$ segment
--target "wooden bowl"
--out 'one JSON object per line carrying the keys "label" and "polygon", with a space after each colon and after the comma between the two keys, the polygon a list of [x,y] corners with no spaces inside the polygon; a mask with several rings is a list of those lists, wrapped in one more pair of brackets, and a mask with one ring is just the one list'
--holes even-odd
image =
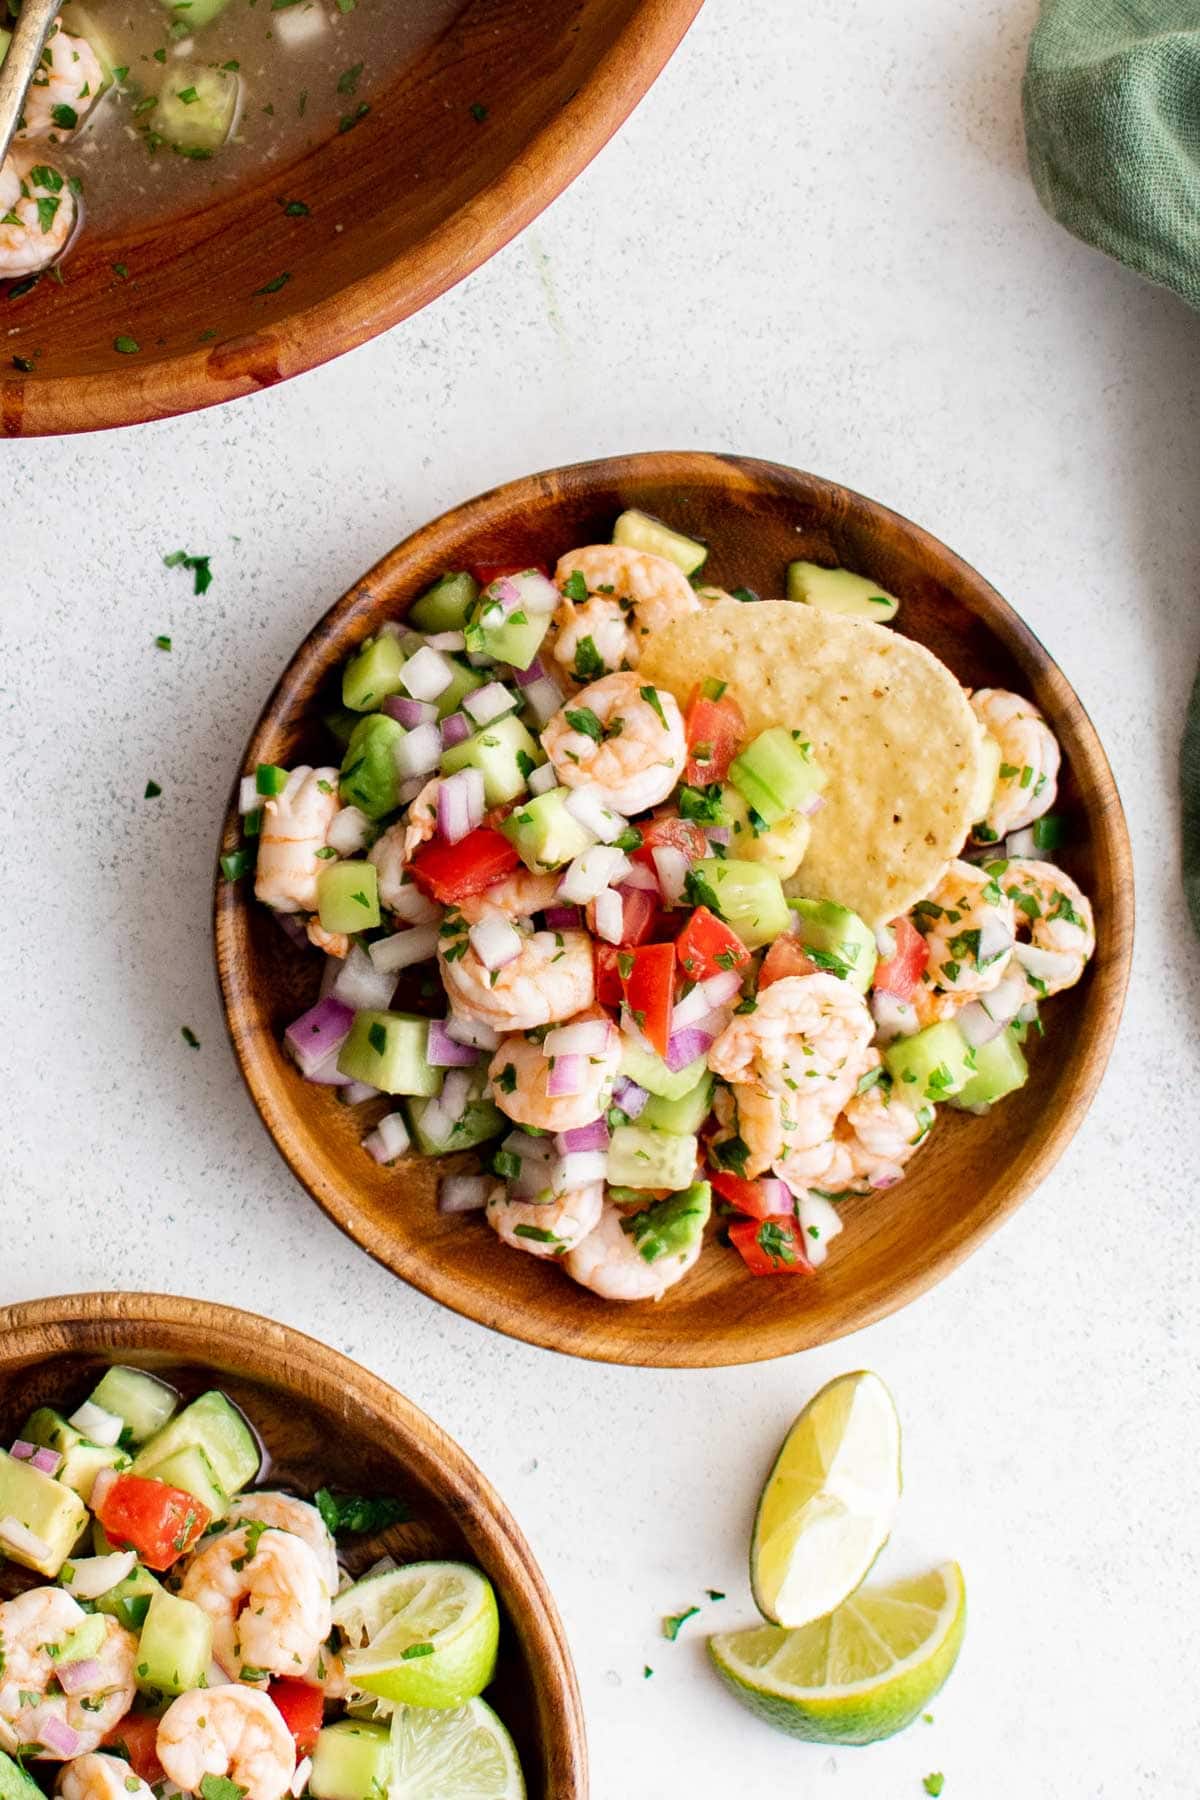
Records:
{"label": "wooden bowl", "polygon": [[[156,1294],[93,1293],[0,1307],[0,1440],[8,1444],[34,1406],[83,1398],[106,1365],[117,1362],[155,1370],[191,1397],[216,1382],[244,1409],[263,1440],[271,1481],[309,1495],[328,1481],[357,1492],[394,1495],[409,1502],[412,1520],[356,1545],[348,1560],[357,1574],[388,1549],[401,1560],[433,1557],[469,1560],[485,1571],[496,1589],[502,1617],[501,1657],[497,1680],[487,1693],[517,1742],[532,1800],[587,1800],[588,1780],[583,1716],[571,1658],[553,1600],[518,1526],[482,1474],[450,1439],[412,1403],[340,1354],[285,1326],[237,1309]],[[13,1565],[0,1562],[0,1600],[39,1580]]]}
{"label": "wooden bowl", "polygon": [[[359,1147],[371,1109],[339,1107],[331,1090],[305,1084],[281,1054],[282,1031],[315,998],[319,961],[296,951],[247,885],[217,881],[216,956],[235,1053],[264,1122],[292,1169],[332,1219],[403,1279],[481,1323],[535,1343],[590,1358],[664,1366],[711,1366],[765,1359],[818,1345],[878,1319],[913,1299],[963,1260],[1045,1176],[1076,1131],[1103,1073],[1120,1017],[1132,946],[1133,880],[1127,832],[1113,777],[1092,725],[1065,677],[1017,615],[980,576],[927,533],[870,500],[808,474],[757,461],[686,452],[640,455],[565,468],[508,484],[450,512],[398,546],[334,606],[301,647],[270,698],[238,768],[329,760],[317,698],[349,652],[444,570],[486,563],[552,562],[569,547],[607,538],[621,508],[638,505],[712,544],[705,579],[777,594],[788,559],[805,557],[866,572],[903,600],[897,627],[931,647],[966,685],[1000,684],[1033,695],[1058,736],[1066,761],[1059,802],[1071,832],[1067,865],[1094,902],[1098,950],[1081,984],[1055,999],[1048,1012],[1049,1041],[1032,1048],[1030,1084],[984,1118],[943,1111],[936,1130],[897,1187],[844,1205],[846,1230],[812,1278],[752,1279],[735,1253],[710,1243],[694,1271],[657,1305],[605,1305],[546,1262],[502,1246],[481,1218],[440,1218],[434,1209],[437,1180],[452,1161],[413,1159],[390,1170],[377,1167]],[[231,808],[222,847],[235,848],[238,822]]]}
{"label": "wooden bowl", "polygon": [[[699,0],[465,0],[461,14],[443,36],[399,73],[355,129],[332,137],[286,169],[189,214],[111,235],[85,231],[64,265],[62,286],[46,278],[14,299],[0,283],[6,335],[0,378],[0,437],[75,432],[135,423],[206,407],[273,385],[359,345],[418,310],[484,262],[549,204],[593,158],[654,81],[700,8]],[[302,194],[310,215],[287,216],[278,198]],[[115,339],[133,339],[137,354],[118,353]],[[470,105],[487,102],[487,118],[476,120]]]}

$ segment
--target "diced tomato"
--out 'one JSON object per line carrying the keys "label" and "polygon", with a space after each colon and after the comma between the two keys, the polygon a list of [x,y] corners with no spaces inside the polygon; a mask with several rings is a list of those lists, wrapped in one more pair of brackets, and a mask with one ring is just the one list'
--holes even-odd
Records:
{"label": "diced tomato", "polygon": [[688,707],[685,720],[689,753],[683,779],[690,785],[701,786],[725,779],[731,763],[741,747],[746,734],[745,719],[736,701],[728,693],[716,700],[706,697],[702,687],[695,690]]}
{"label": "diced tomato", "polygon": [[705,906],[699,906],[691,915],[675,942],[680,965],[689,979],[698,982],[714,975],[736,969],[749,961],[750,953],[734,931]]}
{"label": "diced tomato", "polygon": [[666,1056],[670,1033],[675,971],[675,949],[673,944],[647,944],[631,950],[619,951],[618,965],[626,1002],[640,1029],[655,1050],[662,1056]]}
{"label": "diced tomato", "polygon": [[518,852],[508,839],[489,827],[481,826],[453,845],[437,838],[422,846],[409,865],[414,881],[426,892],[443,904],[451,905],[483,891],[512,872],[520,863]]}
{"label": "diced tomato", "polygon": [[549,578],[549,571],[546,566],[527,562],[515,565],[508,563],[481,563],[473,567],[471,572],[481,589],[504,577],[535,570]]}
{"label": "diced tomato", "polygon": [[315,1746],[318,1734],[322,1727],[324,1714],[324,1696],[321,1688],[311,1683],[290,1677],[276,1677],[269,1682],[268,1695],[283,1717],[294,1738],[298,1759],[310,1754]]}
{"label": "diced tomato", "polygon": [[623,999],[623,989],[618,968],[618,948],[604,941],[594,939],[596,1000],[603,1006],[619,1007]]}
{"label": "diced tomato", "polygon": [[925,939],[906,916],[894,920],[890,928],[895,937],[895,950],[891,958],[877,962],[873,979],[874,988],[905,1001],[911,1000],[929,960],[929,948]]}
{"label": "diced tomato", "polygon": [[753,1218],[731,1223],[728,1227],[729,1236],[750,1272],[757,1276],[779,1274],[810,1274],[815,1271],[805,1252],[802,1229],[793,1215],[780,1215],[759,1220]]}
{"label": "diced tomato", "polygon": [[642,944],[651,940],[656,934],[663,917],[659,896],[655,891],[628,886],[621,889],[621,896],[623,907],[622,930],[622,945],[629,946]]}
{"label": "diced tomato", "polygon": [[150,1787],[166,1778],[157,1753],[158,1716],[142,1713],[128,1713],[103,1739],[104,1746],[125,1751],[133,1773]]}
{"label": "diced tomato", "polygon": [[706,858],[710,853],[710,847],[701,827],[694,822],[675,816],[664,816],[654,818],[639,826],[642,836],[642,845],[632,853],[632,859],[650,869],[660,881],[653,853],[656,848],[667,847],[680,851],[690,863]]}
{"label": "diced tomato", "polygon": [[157,1480],[125,1473],[117,1475],[92,1508],[106,1535],[116,1548],[133,1548],[149,1569],[163,1571],[193,1547],[211,1520],[209,1509],[187,1492]]}
{"label": "diced tomato", "polygon": [[762,1221],[769,1218],[778,1205],[778,1180],[773,1178],[770,1185],[758,1180],[748,1180],[724,1169],[708,1173],[708,1178],[714,1191],[738,1210],[753,1220]]}
{"label": "diced tomato", "polygon": [[785,977],[808,975],[819,972],[819,966],[811,959],[799,938],[792,935],[785,935],[776,939],[771,945],[760,967],[757,985],[759,992]]}

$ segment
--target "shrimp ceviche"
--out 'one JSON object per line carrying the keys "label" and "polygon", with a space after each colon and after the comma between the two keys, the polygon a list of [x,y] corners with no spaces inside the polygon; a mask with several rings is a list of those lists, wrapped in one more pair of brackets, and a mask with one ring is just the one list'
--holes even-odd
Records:
{"label": "shrimp ceviche", "polygon": [[[455,1165],[440,1184],[442,1212],[477,1212],[511,1249],[559,1263],[567,1276],[604,1300],[658,1300],[697,1264],[710,1220],[753,1275],[811,1275],[843,1226],[845,1201],[898,1182],[945,1112],[983,1112],[1026,1084],[1025,1042],[1042,1031],[1041,1002],[1081,979],[1095,943],[1089,899],[1046,855],[1060,844],[1058,743],[1032,701],[991,688],[968,696],[942,663],[886,626],[899,602],[853,572],[792,564],[785,603],[696,584],[705,548],[643,513],[624,513],[610,542],[565,551],[556,566],[449,573],[358,649],[341,672],[340,705],[326,719],[339,744],[324,766],[259,767],[241,780],[242,846],[222,859],[227,878],[247,877],[293,938],[326,957],[320,998],[286,1032],[285,1045],[303,1077],[374,1109],[363,1148],[380,1163],[475,1151],[479,1173]],[[889,706],[891,744],[908,734],[935,774],[856,752],[861,732]],[[809,689],[787,701],[787,654],[755,655],[756,629],[786,649],[796,632],[803,625],[804,655],[790,664]]]}
{"label": "shrimp ceviche", "polygon": [[454,1562],[399,1563],[386,1554],[353,1580],[344,1562],[370,1560],[362,1545],[409,1516],[401,1501],[318,1490],[312,1501],[280,1488],[250,1488],[263,1472],[259,1442],[245,1417],[224,1393],[212,1389],[183,1406],[174,1387],[140,1369],[117,1365],[69,1417],[45,1404],[32,1413],[9,1450],[0,1450],[0,1597],[0,1658],[0,1795],[5,1800],[159,1800],[182,1794],[221,1800],[517,1800],[525,1793],[513,1741],[481,1695],[496,1670],[499,1621],[493,1589],[477,1568]]}

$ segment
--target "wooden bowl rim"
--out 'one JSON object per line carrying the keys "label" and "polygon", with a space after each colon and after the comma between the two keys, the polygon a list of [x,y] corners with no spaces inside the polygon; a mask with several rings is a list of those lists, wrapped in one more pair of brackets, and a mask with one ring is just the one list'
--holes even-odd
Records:
{"label": "wooden bowl rim", "polygon": [[[390,262],[315,305],[282,315],[257,335],[269,343],[282,381],[302,374],[354,349],[413,315],[482,266],[571,185],[628,118],[665,67],[700,10],[703,0],[644,0],[564,108],[526,142],[492,183]],[[36,436],[89,432],[137,424],[207,409],[260,390],[261,383],[247,373],[224,377],[219,387],[209,366],[212,353],[244,339],[227,339],[127,369],[85,376],[0,377],[0,397],[8,388],[16,402],[3,408],[4,418],[18,420],[16,436]]]}
{"label": "wooden bowl rim", "polygon": [[[352,1189],[326,1187],[318,1165],[276,1130],[271,1095],[275,1075],[254,1031],[234,1021],[253,1012],[253,992],[243,981],[234,939],[250,905],[241,888],[215,875],[213,945],[227,1031],[260,1120],[293,1173],[327,1216],[377,1261],[436,1301],[474,1322],[532,1344],[589,1360],[647,1367],[700,1368],[739,1366],[817,1347],[893,1314],[944,1279],[983,1243],[1041,1183],[1065,1150],[1095,1096],[1119,1027],[1132,959],[1134,915],[1134,874],[1128,831],[1114,776],[1092,721],[1056,661],[1012,606],[972,566],[907,517],[833,481],[777,463],[715,451],[642,452],[566,465],[509,481],[449,509],[392,548],[332,606],[305,637],[260,713],[237,770],[263,759],[255,751],[279,712],[290,712],[294,697],[312,689],[348,651],[347,630],[395,604],[378,593],[433,540],[483,529],[494,512],[507,509],[551,483],[636,487],[641,475],[683,486],[707,470],[734,469],[761,485],[795,490],[798,499],[823,498],[832,517],[854,509],[935,555],[941,573],[971,591],[989,628],[1024,668],[1036,657],[1042,685],[1052,687],[1061,710],[1071,709],[1079,743],[1072,766],[1084,769],[1109,801],[1088,819],[1113,868],[1107,959],[1090,977],[1104,982],[1108,1002],[1088,1046],[1077,1059],[1060,1108],[1009,1180],[1003,1199],[971,1229],[920,1267],[910,1266],[888,1293],[821,1337],[804,1336],[798,1324],[787,1342],[735,1325],[730,1343],[711,1337],[666,1338],[660,1355],[622,1355],[607,1333],[578,1335],[511,1307],[500,1322],[468,1303],[434,1260],[421,1262],[396,1250],[390,1237],[361,1212]],[[237,842],[237,774],[222,831],[222,850]]]}
{"label": "wooden bowl rim", "polygon": [[0,1371],[27,1358],[31,1367],[61,1354],[102,1348],[106,1327],[131,1328],[145,1336],[113,1349],[179,1350],[183,1360],[205,1363],[185,1341],[199,1330],[217,1346],[229,1344],[244,1352],[248,1374],[269,1376],[288,1392],[295,1390],[291,1372],[299,1365],[316,1375],[335,1409],[339,1393],[348,1392],[384,1422],[397,1455],[415,1468],[470,1537],[485,1550],[493,1574],[501,1574],[511,1593],[505,1605],[519,1631],[532,1669],[540,1672],[552,1694],[548,1705],[535,1682],[534,1706],[548,1770],[566,1785],[555,1789],[554,1800],[586,1800],[589,1791],[585,1725],[577,1678],[562,1622],[548,1585],[518,1524],[489,1480],[440,1426],[396,1389],[342,1353],[285,1324],[241,1308],[155,1292],[95,1291],[14,1303],[0,1308]]}

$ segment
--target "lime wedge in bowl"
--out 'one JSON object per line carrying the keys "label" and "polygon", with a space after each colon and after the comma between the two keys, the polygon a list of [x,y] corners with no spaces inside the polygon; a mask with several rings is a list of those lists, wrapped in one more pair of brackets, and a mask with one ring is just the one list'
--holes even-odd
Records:
{"label": "lime wedge in bowl", "polygon": [[948,1677],[957,1658],[965,1631],[966,1601],[962,1572],[952,1561],[920,1577],[858,1592],[830,1615],[792,1630],[769,1626],[716,1635],[709,1640],[709,1654],[722,1679],[744,1705],[778,1730],[811,1742],[857,1746],[892,1736],[912,1722],[926,1707]]}
{"label": "lime wedge in bowl", "polygon": [[347,1640],[343,1658],[347,1680],[356,1688],[403,1706],[457,1708],[481,1693],[491,1680],[495,1670],[499,1630],[497,1606],[491,1583],[475,1568],[457,1562],[428,1562],[407,1565],[357,1582],[338,1596],[333,1605],[333,1621]]}
{"label": "lime wedge in bowl", "polygon": [[879,1376],[865,1370],[835,1378],[809,1402],[790,1430],[760,1497],[751,1546],[750,1569],[754,1599],[762,1615],[778,1625],[798,1627],[831,1613],[861,1584],[888,1538],[901,1490],[899,1421],[891,1395]]}
{"label": "lime wedge in bowl", "polygon": [[445,1710],[398,1707],[393,1715],[391,1730],[392,1767],[387,1800],[443,1800],[448,1794],[476,1800],[525,1800],[526,1791],[518,1757],[510,1735],[492,1709],[478,1697],[461,1707]]}

